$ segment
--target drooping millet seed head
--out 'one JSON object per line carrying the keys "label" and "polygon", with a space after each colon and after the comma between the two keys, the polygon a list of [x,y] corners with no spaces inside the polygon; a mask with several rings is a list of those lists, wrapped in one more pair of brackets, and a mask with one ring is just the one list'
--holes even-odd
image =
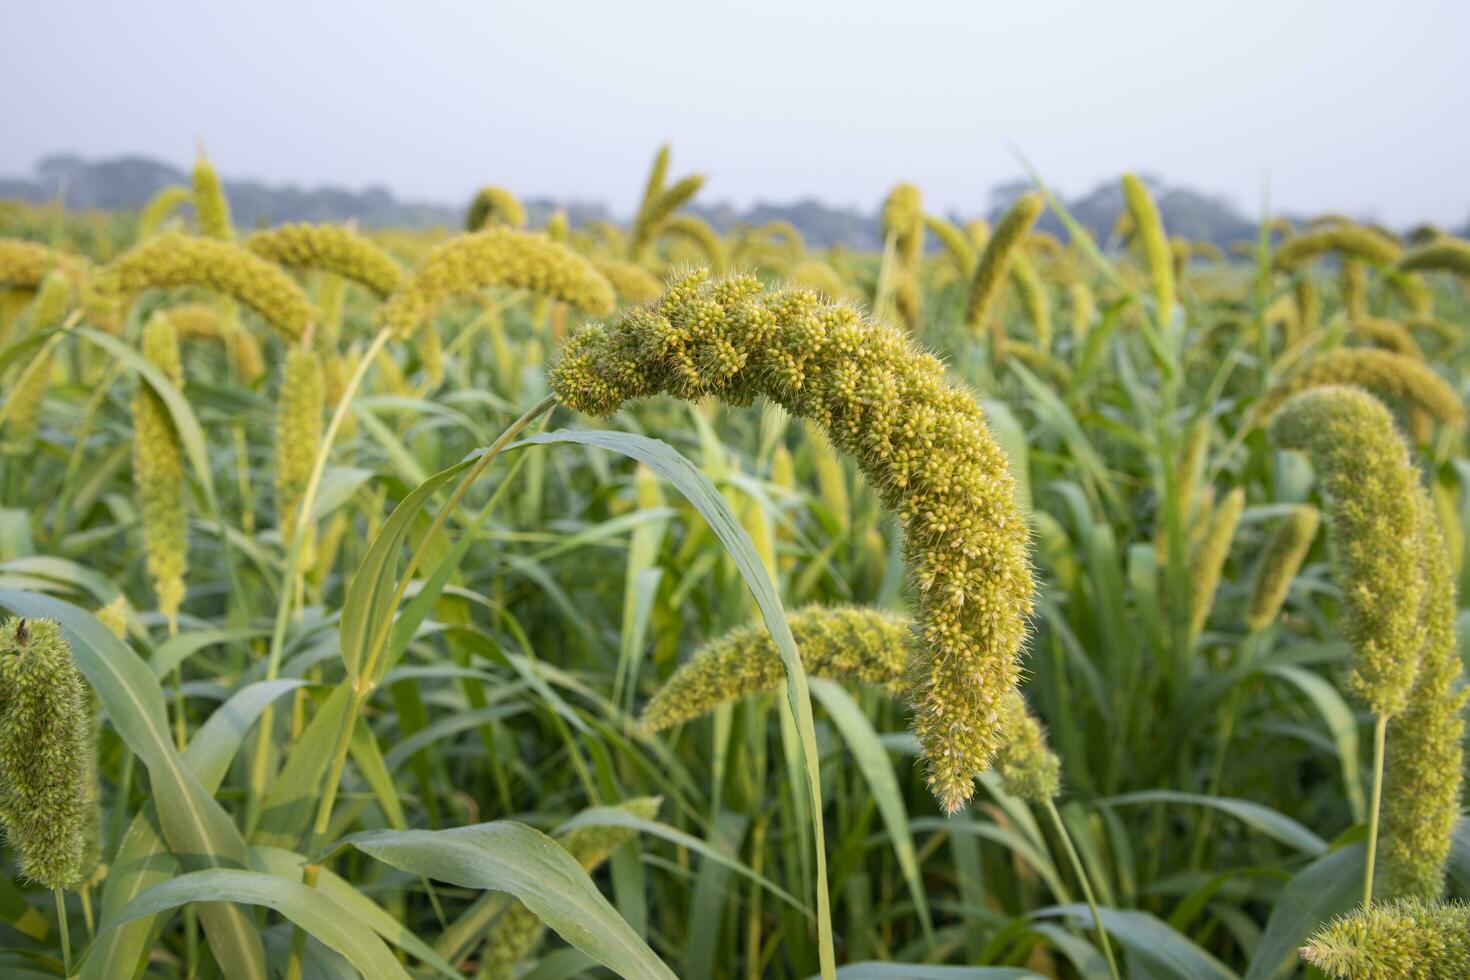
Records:
{"label": "drooping millet seed head", "polygon": [[866,320],[856,310],[801,291],[767,293],[754,277],[734,277],[710,282],[702,272],[672,283],[659,303],[626,311],[613,325],[590,325],[571,338],[551,372],[550,386],[565,406],[606,416],[629,400],[664,393],[692,401],[709,396],[740,406],[762,395],[825,428],[838,449],[851,455],[905,531],[904,555],[917,600],[917,639],[909,673],[915,731],[925,751],[931,788],[947,811],[960,808],[973,792],[973,777],[986,768],[1005,739],[1000,718],[1003,696],[1016,686],[1033,585],[1027,550],[1028,532],[1004,454],[991,436],[974,395],[945,381],[942,365],[895,328]]}
{"label": "drooping millet seed head", "polygon": [[[187,559],[187,520],[183,456],[172,418],[164,401],[148,383],[140,378],[132,403],[134,440],[133,447],[133,481],[141,516],[148,570],[152,578],[160,612],[173,624],[185,594],[184,578]],[[182,384],[182,369],[176,331],[167,315],[154,315],[145,326],[142,338],[142,355],[176,385]]]}
{"label": "drooping millet seed head", "polygon": [[1335,549],[1335,575],[1347,609],[1344,629],[1354,653],[1347,686],[1375,715],[1392,717],[1404,708],[1416,675],[1425,632],[1420,617],[1426,582],[1420,543],[1420,519],[1417,506],[1418,474],[1385,406],[1363,390],[1349,387],[1318,387],[1292,397],[1272,421],[1272,434],[1282,447],[1306,452],[1316,472]]}
{"label": "drooping millet seed head", "polygon": [[525,228],[527,221],[526,211],[519,199],[507,189],[495,186],[485,186],[477,192],[466,212],[465,231],[470,232],[479,231],[489,226],[502,225],[515,229]]}
{"label": "drooping millet seed head", "polygon": [[1357,908],[1320,928],[1300,951],[1306,961],[1335,980],[1459,980],[1470,975],[1470,905],[1461,902],[1447,903],[1406,900],[1385,902]]}
{"label": "drooping millet seed head", "polygon": [[1418,411],[1441,423],[1462,428],[1466,422],[1466,411],[1456,391],[1421,359],[1387,350],[1343,347],[1309,359],[1278,382],[1262,397],[1255,410],[1263,420],[1296,393],[1320,386],[1333,385],[1349,385],[1366,390],[1400,405],[1407,411]]}
{"label": "drooping millet seed head", "polygon": [[1245,620],[1250,629],[1258,632],[1275,620],[1286,598],[1292,582],[1300,568],[1315,538],[1320,522],[1320,514],[1316,507],[1305,504],[1293,507],[1289,514],[1278,522],[1260,560],[1254,581]]}
{"label": "drooping millet seed head", "polygon": [[76,885],[85,872],[87,831],[96,799],[89,786],[94,745],[87,686],[55,621],[12,618],[0,629],[0,815],[8,842],[18,853],[21,875],[52,889]]}
{"label": "drooping millet seed head", "polygon": [[[318,352],[299,346],[291,347],[284,367],[276,423],[275,478],[277,521],[283,547],[289,549],[293,543],[300,513],[300,506],[308,486],[322,438],[322,420],[325,398],[325,384],[322,360]],[[310,567],[310,528],[308,524],[305,556],[299,567]]]}
{"label": "drooping millet seed head", "polygon": [[296,223],[254,233],[243,243],[246,249],[276,264],[298,269],[323,271],[358,283],[380,298],[392,293],[401,283],[403,275],[396,261],[368,238],[345,226]]}

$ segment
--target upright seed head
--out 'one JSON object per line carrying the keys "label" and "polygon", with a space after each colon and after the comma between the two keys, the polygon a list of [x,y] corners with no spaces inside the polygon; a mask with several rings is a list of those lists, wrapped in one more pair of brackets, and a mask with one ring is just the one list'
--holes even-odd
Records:
{"label": "upright seed head", "polygon": [[164,187],[152,196],[139,214],[135,241],[142,241],[156,234],[175,211],[192,200],[192,189],[184,185],[177,184]]}
{"label": "upright seed head", "polygon": [[208,159],[201,153],[196,160],[192,176],[192,193],[200,235],[206,238],[229,242],[234,236],[229,204],[220,177]]}
{"label": "upright seed head", "polygon": [[[296,346],[289,351],[284,369],[276,422],[275,476],[277,521],[283,547],[289,549],[293,543],[301,504],[308,485],[322,437],[325,383],[321,356],[312,350]],[[308,525],[301,569],[311,566],[311,529]]]}
{"label": "upright seed head", "polygon": [[1011,262],[1045,207],[1044,199],[1039,193],[1029,192],[1020,196],[999,222],[985,244],[973,275],[965,312],[965,322],[972,333],[980,334],[989,312],[1006,280]]}
{"label": "upright seed head", "polygon": [[1421,546],[1417,472],[1385,406],[1359,388],[1319,386],[1292,397],[1273,419],[1272,432],[1280,446],[1305,452],[1312,461],[1325,502],[1329,529],[1336,549],[1335,574],[1346,608],[1345,631],[1355,656],[1346,681],[1349,688],[1376,716],[1391,717],[1404,709],[1417,672],[1425,633],[1420,616],[1426,585]]}
{"label": "upright seed head", "polygon": [[905,530],[905,562],[918,599],[918,644],[910,669],[915,728],[926,753],[931,788],[947,810],[959,809],[973,792],[974,775],[986,768],[1005,738],[999,723],[1001,698],[1018,683],[1020,649],[1032,600],[1032,577],[1027,553],[1028,531],[1005,460],[973,395],[946,382],[941,364],[892,327],[867,321],[856,311],[800,291],[766,293],[757,279],[738,277],[708,282],[702,272],[672,283],[659,304],[627,310],[614,325],[589,325],[570,340],[551,372],[550,385],[564,405],[606,416],[628,400],[666,392],[691,401],[710,396],[741,406],[762,395],[826,429],[837,449],[850,454]]}
{"label": "upright seed head", "polygon": [[1158,209],[1146,186],[1135,174],[1123,175],[1122,186],[1125,204],[1138,240],[1151,283],[1159,320],[1166,322],[1171,318],[1176,296],[1173,257]]}
{"label": "upright seed head", "polygon": [[[185,594],[184,578],[187,562],[187,516],[184,497],[185,473],[179,440],[168,407],[148,383],[140,378],[133,400],[133,479],[141,516],[148,570],[152,578],[160,612],[173,624]],[[153,316],[145,326],[142,338],[142,356],[176,385],[182,384],[182,368],[175,329],[168,316]]]}
{"label": "upright seed head", "polygon": [[723,270],[729,263],[728,251],[722,238],[708,223],[696,215],[684,213],[672,215],[664,222],[660,232],[662,236],[682,239],[693,244],[698,251],[703,254],[705,263],[717,273]]}
{"label": "upright seed head", "polygon": [[683,178],[644,202],[634,220],[629,243],[629,257],[635,260],[641,258],[658,236],[664,224],[677,209],[689,201],[703,185],[705,179],[703,175],[694,174]]}
{"label": "upright seed head", "polygon": [[1235,487],[1212,512],[1203,534],[1193,551],[1190,562],[1190,620],[1191,636],[1197,638],[1202,631],[1214,603],[1214,599],[1235,532],[1244,507],[1245,495],[1243,487]]}
{"label": "upright seed head", "polygon": [[1285,600],[1291,584],[1311,547],[1320,523],[1318,508],[1304,504],[1295,507],[1277,525],[1260,559],[1245,620],[1251,630],[1259,631],[1275,620]]}
{"label": "upright seed head", "polygon": [[931,215],[924,218],[925,228],[939,239],[950,262],[959,276],[967,280],[973,272],[977,258],[977,246],[964,231],[943,218]]}
{"label": "upright seed head", "polygon": [[1392,978],[1413,978],[1417,980],[1456,980],[1470,975],[1470,905],[1458,902],[1444,904],[1415,900],[1400,900],[1359,907],[1320,928],[1300,951],[1305,960],[1335,980],[1388,980]]}
{"label": "upright seed head", "polygon": [[12,618],[0,630],[0,759],[0,813],[9,843],[17,850],[22,875],[48,888],[67,888],[79,882],[85,873],[87,830],[97,803],[89,779],[95,751],[87,688],[58,625],[53,620]]}

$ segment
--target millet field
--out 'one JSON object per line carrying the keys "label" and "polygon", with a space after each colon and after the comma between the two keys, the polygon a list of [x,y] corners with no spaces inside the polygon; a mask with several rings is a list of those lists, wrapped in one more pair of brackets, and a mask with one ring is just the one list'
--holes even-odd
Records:
{"label": "millet field", "polygon": [[[383,230],[321,223],[239,228],[211,161],[137,212],[0,203],[0,975],[9,978],[817,978],[920,980],[1470,978],[1470,822],[1462,818],[1462,595],[1469,583],[1470,244],[1427,225],[1405,234],[1331,215],[1307,222],[1263,216],[1256,239],[1229,250],[1170,234],[1144,181],[1125,174],[1112,233],[1089,235],[1038,176],[997,221],[959,226],[927,211],[920,187],[897,183],[882,206],[882,252],[812,247],[786,222],[717,231],[689,210],[705,178],[656,155],[633,222],[529,222],[513,193],[485,186],[454,230]],[[1048,212],[1068,234],[1037,229]]]}

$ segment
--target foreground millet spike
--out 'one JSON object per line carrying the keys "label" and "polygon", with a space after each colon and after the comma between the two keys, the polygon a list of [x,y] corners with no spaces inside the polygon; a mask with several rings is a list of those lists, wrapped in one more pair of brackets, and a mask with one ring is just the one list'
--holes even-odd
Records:
{"label": "foreground millet spike", "polygon": [[[513,980],[517,964],[533,951],[546,931],[545,924],[519,901],[497,916],[486,938],[478,976],[481,980]],[[607,861],[617,849],[636,835],[637,831],[628,827],[591,825],[572,829],[557,841],[590,873]],[[653,820],[662,801],[657,797],[641,797],[622,802],[616,806],[641,819]]]}
{"label": "foreground millet spike", "polygon": [[631,262],[593,257],[589,260],[596,269],[611,285],[618,298],[625,303],[639,303],[651,301],[662,295],[663,287],[660,280],[640,265]]}
{"label": "foreground millet spike", "polygon": [[504,188],[493,186],[485,186],[478,191],[466,212],[465,230],[469,232],[479,231],[486,227],[500,224],[516,229],[524,228],[528,222],[524,207],[516,196]]}
{"label": "foreground millet spike", "polygon": [[893,327],[865,320],[856,310],[801,291],[766,292],[753,276],[709,281],[702,271],[672,284],[658,304],[629,310],[612,325],[589,325],[572,338],[550,374],[551,388],[566,406],[606,417],[628,400],[666,393],[691,401],[710,396],[742,406],[762,395],[826,429],[836,447],[851,455],[905,531],[905,561],[918,602],[916,645],[909,672],[915,731],[925,751],[930,787],[947,811],[958,810],[973,793],[973,781],[1007,740],[999,718],[1004,696],[1016,688],[1033,588],[1026,523],[1017,503],[1015,483],[973,395],[945,381],[942,364]]}
{"label": "foreground millet spike", "polygon": [[502,228],[492,228],[477,232],[459,235],[436,247],[377,311],[378,322],[403,340],[412,336],[440,305],[456,296],[472,294],[490,286],[515,287],[562,301],[597,316],[612,313],[616,303],[611,285],[583,256],[539,233],[520,232]]}
{"label": "foreground millet spike", "polygon": [[219,176],[210,161],[202,153],[198,156],[192,175],[192,197],[201,236],[222,241],[230,241],[234,236],[229,205]]}
{"label": "foreground millet spike", "polygon": [[1330,977],[1342,980],[1458,980],[1470,976],[1470,905],[1459,902],[1441,904],[1415,900],[1390,901],[1354,910],[1321,927],[1300,951],[1304,959]]}
{"label": "foreground millet spike", "polygon": [[1465,278],[1470,278],[1470,243],[1462,239],[1447,237],[1410,250],[1397,265],[1400,271],[1448,271]]}
{"label": "foreground millet spike", "polygon": [[95,750],[87,687],[56,622],[43,619],[10,619],[0,630],[0,816],[8,843],[18,852],[21,875],[52,889],[78,884],[85,872],[88,829],[96,801],[91,785],[91,765]]}
{"label": "foreground millet spike", "polygon": [[1293,508],[1289,514],[1278,522],[1260,560],[1245,618],[1248,628],[1260,631],[1275,620],[1286,598],[1291,584],[1310,549],[1320,524],[1319,510],[1304,503]]}
{"label": "foreground millet spike", "polygon": [[1325,502],[1330,535],[1335,545],[1334,572],[1345,602],[1344,631],[1353,649],[1353,661],[1346,685],[1375,715],[1390,718],[1405,708],[1416,676],[1425,635],[1420,616],[1426,588],[1420,528],[1418,473],[1386,407],[1366,392],[1352,387],[1319,387],[1295,396],[1283,406],[1272,422],[1272,434],[1282,447],[1304,451],[1312,461]]}
{"label": "foreground millet spike", "polygon": [[1262,397],[1255,410],[1257,418],[1264,419],[1296,393],[1326,385],[1353,385],[1396,402],[1408,410],[1417,410],[1444,424],[1461,427],[1466,424],[1466,411],[1456,391],[1421,359],[1387,350],[1354,348],[1333,350],[1308,360],[1281,380]]}
{"label": "foreground millet spike", "polygon": [[1143,182],[1132,173],[1123,175],[1122,186],[1125,203],[1141,249],[1150,280],[1159,321],[1167,322],[1171,318],[1176,296],[1176,287],[1172,252],[1156,205]]}
{"label": "foreground millet spike", "polygon": [[[288,354],[284,369],[276,425],[275,477],[277,524],[284,548],[289,549],[293,543],[300,505],[307,488],[321,441],[325,385],[322,361],[318,352],[295,345]],[[305,555],[300,567],[311,565],[309,530]]]}
{"label": "foreground millet spike", "polygon": [[[680,666],[645,707],[640,724],[648,732],[658,731],[701,717],[720,705],[757,694],[780,690],[785,676],[780,654],[762,622],[741,625],[701,647],[688,662]],[[815,676],[841,681],[849,685],[878,685],[894,696],[902,691],[912,627],[909,619],[862,608],[827,608],[812,606],[792,612],[788,618],[805,670]]]}
{"label": "foreground millet spike", "polygon": [[1460,688],[1461,665],[1456,636],[1457,607],[1454,572],[1440,523],[1427,492],[1417,492],[1421,529],[1422,564],[1426,570],[1426,592],[1422,613],[1426,634],[1417,677],[1404,710],[1390,720],[1387,730],[1384,784],[1375,893],[1385,898],[1437,899],[1441,896],[1453,832],[1460,817],[1464,730],[1463,709],[1468,692]]}
{"label": "foreground millet spike", "polygon": [[1289,272],[1319,256],[1331,252],[1336,252],[1347,258],[1355,258],[1380,266],[1394,264],[1399,258],[1403,250],[1397,242],[1372,229],[1357,225],[1344,223],[1329,226],[1290,238],[1275,252],[1274,263],[1278,269]]}
{"label": "foreground millet spike", "polygon": [[404,277],[396,261],[369,239],[347,227],[336,225],[286,224],[285,225],[253,234],[243,243],[246,249],[273,263],[294,268],[325,271],[355,282],[382,298],[396,290]]}
{"label": "foreground millet spike", "polygon": [[[187,516],[184,497],[185,476],[182,452],[171,416],[164,402],[147,382],[140,378],[132,403],[134,440],[133,449],[133,478],[141,516],[148,570],[153,580],[160,613],[173,625],[185,594],[184,579],[187,555]],[[183,384],[182,369],[176,332],[168,316],[153,316],[144,327],[141,354],[176,386]]]}
{"label": "foreground millet spike", "polygon": [[231,243],[166,233],[137,246],[95,272],[87,284],[85,303],[90,314],[105,328],[117,330],[136,296],[147,289],[195,286],[214,291],[248,306],[289,339],[298,339],[315,319],[315,309],[301,290],[281,268]]}
{"label": "foreground millet spike", "polygon": [[1012,257],[1024,242],[1032,227],[1044,209],[1044,200],[1039,193],[1029,192],[1022,195],[1003,216],[986,243],[974,271],[965,312],[965,322],[972,333],[978,334],[982,329],[989,311],[1006,281]]}

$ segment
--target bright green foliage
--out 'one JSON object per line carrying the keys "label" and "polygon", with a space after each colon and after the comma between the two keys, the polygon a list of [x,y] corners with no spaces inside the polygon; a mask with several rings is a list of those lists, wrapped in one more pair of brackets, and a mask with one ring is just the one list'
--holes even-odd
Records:
{"label": "bright green foliage", "polygon": [[1045,207],[1044,199],[1038,193],[1030,192],[1020,196],[1001,219],[988,239],[974,271],[964,316],[965,322],[972,333],[979,334],[1007,278],[1011,261]]}
{"label": "bright green foliage", "polygon": [[[134,438],[133,451],[133,481],[142,523],[148,570],[153,582],[159,610],[173,625],[185,594],[184,578],[187,562],[187,515],[184,496],[185,478],[182,452],[172,418],[163,399],[141,378],[132,401]],[[169,317],[155,315],[145,326],[142,339],[142,355],[177,387],[183,381],[177,334]]]}
{"label": "bright green foliage", "polygon": [[300,338],[317,314],[302,290],[277,266],[230,243],[166,233],[137,246],[101,269],[87,282],[86,303],[89,313],[103,326],[117,331],[129,307],[144,290],[194,286],[212,290],[253,309],[287,338]]}
{"label": "bright green foliage", "polygon": [[[778,690],[784,682],[784,668],[778,652],[763,623],[751,623],[740,626],[703,646],[673,674],[644,709],[640,724],[650,732],[665,729],[703,716],[720,705],[749,696]],[[806,672],[852,685],[869,684],[881,686],[893,695],[902,691],[913,625],[907,619],[861,608],[827,608],[810,606],[790,614],[789,621]]]}
{"label": "bright green foliage", "polygon": [[246,249],[276,264],[307,270],[322,270],[356,282],[383,298],[401,285],[402,273],[394,259],[364,236],[346,227],[335,225],[290,224],[253,234],[243,243]]}
{"label": "bright green foliage", "polygon": [[55,621],[11,618],[0,630],[0,816],[8,843],[18,854],[21,875],[48,888],[65,888],[78,883],[86,872],[88,826],[94,816],[95,796],[91,775],[95,752],[87,686]]}
{"label": "bright green foliage", "polygon": [[611,285],[587,260],[542,234],[495,228],[457,236],[434,249],[378,311],[379,322],[403,339],[411,337],[439,306],[456,296],[472,294],[491,286],[514,287],[557,299],[594,314],[610,314],[616,303]]}
{"label": "bright green foliage", "polygon": [[1470,905],[1459,902],[1444,904],[1413,900],[1376,903],[1372,907],[1357,909],[1334,920],[1314,934],[1301,953],[1306,961],[1336,980],[1459,980],[1470,975]]}
{"label": "bright green foliage", "polygon": [[[516,975],[515,967],[532,952],[545,934],[545,926],[537,916],[519,902],[514,902],[496,918],[486,940],[478,976],[483,980],[511,980]],[[591,825],[572,829],[557,841],[589,872],[594,871],[609,859],[618,848],[635,836],[636,831],[627,827]],[[617,806],[640,819],[653,820],[662,801],[656,797],[643,797],[626,801]]]}
{"label": "bright green foliage", "polygon": [[513,193],[501,187],[485,186],[477,192],[466,212],[465,231],[474,232],[495,225],[503,225],[515,229],[526,227],[527,219],[525,208]]}
{"label": "bright green foliage", "polygon": [[1438,519],[1426,493],[1416,494],[1420,519],[1421,563],[1426,573],[1426,590],[1422,612],[1425,634],[1418,674],[1404,710],[1392,718],[1387,729],[1384,786],[1375,894],[1388,898],[1402,897],[1432,900],[1441,896],[1453,830],[1459,818],[1463,766],[1464,706],[1468,691],[1460,689],[1461,664],[1456,637],[1457,605],[1453,570]]}
{"label": "bright green foliage", "polygon": [[1130,173],[1123,176],[1122,187],[1125,204],[1149,275],[1158,318],[1166,323],[1172,316],[1176,298],[1176,289],[1173,256],[1157,207],[1147,188],[1137,176]]}
{"label": "bright green foliage", "polygon": [[1304,504],[1294,507],[1289,514],[1278,522],[1260,560],[1245,618],[1247,625],[1253,630],[1261,630],[1275,620],[1285,600],[1291,584],[1310,549],[1320,524],[1320,514],[1316,507]]}
{"label": "bright green foliage", "polygon": [[1392,717],[1405,707],[1416,675],[1425,632],[1419,616],[1427,585],[1419,541],[1418,474],[1385,406],[1364,391],[1348,387],[1319,387],[1295,396],[1282,408],[1271,425],[1276,441],[1285,448],[1305,451],[1316,470],[1335,550],[1335,574],[1344,598],[1345,632],[1355,656],[1346,685],[1375,715]]}
{"label": "bright green foliage", "polygon": [[960,808],[973,792],[973,777],[987,767],[1004,738],[998,724],[1002,698],[1018,684],[1020,649],[1031,604],[1032,578],[1027,553],[1028,529],[1017,505],[1014,481],[972,395],[946,382],[940,363],[891,327],[866,321],[854,310],[800,291],[766,294],[758,281],[745,276],[709,282],[702,273],[674,283],[657,306],[630,310],[613,326],[592,325],[573,337],[552,372],[551,385],[564,405],[607,416],[626,401],[664,392],[690,400],[711,396],[741,406],[762,395],[825,427],[839,449],[851,455],[905,529],[905,560],[919,605],[919,644],[911,666],[915,731],[926,753],[931,789],[947,811]]}

